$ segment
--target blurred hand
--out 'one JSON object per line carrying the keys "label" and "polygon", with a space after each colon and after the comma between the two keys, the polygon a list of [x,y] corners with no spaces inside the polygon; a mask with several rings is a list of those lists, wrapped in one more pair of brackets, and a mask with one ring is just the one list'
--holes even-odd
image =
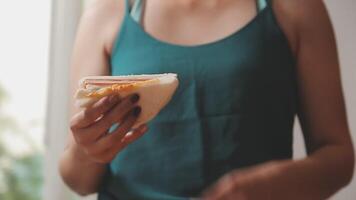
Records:
{"label": "blurred hand", "polygon": [[[141,109],[137,104],[139,96],[135,94],[122,99],[121,99],[116,95],[104,97],[89,107],[74,115],[70,122],[70,126],[75,142],[76,147],[93,161],[95,162],[104,164],[110,162],[117,154],[119,152],[129,144],[144,134],[147,130],[147,125],[142,125],[133,131],[132,128],[140,113]],[[110,127],[119,122],[119,127],[109,134]]]}
{"label": "blurred hand", "polygon": [[272,199],[272,193],[278,193],[278,188],[275,187],[276,175],[279,174],[278,164],[275,162],[271,162],[261,165],[245,169],[235,170],[229,173],[224,176],[219,180],[211,187],[204,192],[202,200],[262,200],[276,199],[274,194]]}

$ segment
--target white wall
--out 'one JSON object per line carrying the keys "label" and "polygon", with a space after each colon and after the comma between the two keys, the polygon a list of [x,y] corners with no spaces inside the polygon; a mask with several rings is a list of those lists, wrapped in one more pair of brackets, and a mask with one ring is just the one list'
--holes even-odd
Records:
{"label": "white wall", "polygon": [[[356,71],[356,4],[356,0],[344,0],[340,1],[332,0],[325,0],[330,15],[333,23],[336,34],[338,46],[341,68],[343,86],[347,109],[348,119],[354,143],[356,143]],[[333,200],[356,200],[356,178],[350,185],[342,190],[331,199]],[[305,152],[299,124],[296,124],[295,129],[295,142],[294,146],[295,156],[299,158],[304,156]]]}
{"label": "white wall", "polygon": [[66,0],[52,0],[51,38],[50,42],[48,95],[48,101],[46,117],[46,134],[45,143],[46,147],[45,164],[44,177],[43,200],[67,200],[72,199],[73,194],[69,190],[63,183],[58,172],[58,164],[59,156],[63,151],[67,133],[68,133],[68,115],[67,111],[68,103],[68,90],[69,68],[70,60],[75,33],[82,7],[80,1]]}

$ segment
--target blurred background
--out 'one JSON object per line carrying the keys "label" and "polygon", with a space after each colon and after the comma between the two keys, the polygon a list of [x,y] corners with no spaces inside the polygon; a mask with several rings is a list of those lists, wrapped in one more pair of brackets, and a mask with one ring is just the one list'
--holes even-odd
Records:
{"label": "blurred background", "polygon": [[[67,125],[68,121],[67,105],[68,91],[68,69],[72,46],[79,18],[83,10],[90,4],[90,0],[62,0],[58,1],[40,0],[33,1],[25,0],[0,1],[0,158],[0,200],[40,200],[95,199],[95,195],[90,197],[81,198],[69,191],[60,179],[57,168],[59,155],[63,149],[68,131]],[[337,1],[333,0],[326,0],[336,33],[340,58],[344,91],[350,127],[356,144],[356,36],[356,1],[350,0]],[[332,198],[336,200],[354,200],[356,196],[356,180]],[[295,126],[295,158],[305,157],[304,144],[298,122]]]}

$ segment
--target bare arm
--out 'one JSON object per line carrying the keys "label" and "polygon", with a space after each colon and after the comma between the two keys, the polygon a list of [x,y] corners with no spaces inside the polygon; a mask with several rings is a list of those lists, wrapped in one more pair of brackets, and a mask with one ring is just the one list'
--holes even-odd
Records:
{"label": "bare arm", "polygon": [[297,72],[299,88],[299,102],[298,113],[306,143],[308,155],[305,159],[297,160],[276,161],[241,171],[232,172],[221,179],[206,195],[207,199],[221,200],[236,197],[235,199],[272,199],[276,200],[283,199],[306,199],[315,200],[328,198],[341,188],[349,183],[353,175],[354,163],[354,152],[347,121],[341,82],[339,65],[334,35],[330,21],[325,6],[321,0],[300,0],[292,1],[274,0],[274,7],[281,25],[290,41],[297,60]]}
{"label": "bare arm", "polygon": [[[98,0],[85,12],[81,20],[77,34],[72,57],[70,83],[70,111],[71,119],[67,145],[61,157],[60,164],[60,174],[68,186],[81,195],[85,195],[97,192],[99,186],[104,173],[106,164],[112,160],[117,153],[129,143],[143,134],[146,130],[145,126],[138,128],[130,138],[125,138],[125,134],[129,131],[137,116],[139,110],[135,106],[135,102],[131,101],[129,97],[125,99],[120,99],[114,96],[102,99],[88,109],[81,110],[75,107],[73,97],[78,85],[78,80],[84,76],[93,75],[109,75],[109,56],[112,45],[118,31],[116,30],[119,25],[123,15],[123,1],[103,0]],[[120,127],[113,134],[107,135],[107,131],[110,126],[120,120]],[[104,117],[100,118],[104,113]]]}
{"label": "bare arm", "polygon": [[295,13],[295,25],[298,35],[298,48],[296,57],[298,61],[297,72],[299,87],[299,104],[298,117],[300,121],[307,147],[308,158],[298,161],[284,162],[281,166],[281,170],[285,172],[286,176],[281,178],[281,184],[291,182],[297,189],[286,194],[305,199],[324,199],[328,197],[350,182],[352,176],[354,165],[354,153],[347,121],[345,105],[343,96],[339,63],[335,38],[330,20],[324,4],[321,0],[303,1],[298,1],[299,13]]}
{"label": "bare arm", "polygon": [[[103,33],[99,29],[95,28],[97,25],[94,21],[98,21],[95,11],[91,10],[86,12],[82,17],[80,23],[77,33],[76,39],[73,50],[70,72],[70,118],[80,110],[74,106],[74,101],[73,97],[78,85],[78,80],[82,77],[89,75],[109,75],[109,66],[107,60],[107,56],[103,50],[103,36],[97,37]],[[72,133],[69,133],[67,145],[62,155],[60,163],[60,172],[65,182],[74,190],[82,195],[90,193],[95,191],[102,176],[105,171],[105,165],[91,161],[77,146],[73,137]]]}

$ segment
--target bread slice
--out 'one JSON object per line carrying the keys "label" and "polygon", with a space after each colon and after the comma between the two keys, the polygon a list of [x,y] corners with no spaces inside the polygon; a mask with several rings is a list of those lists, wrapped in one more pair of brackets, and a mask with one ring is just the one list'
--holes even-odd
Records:
{"label": "bread slice", "polygon": [[142,109],[142,111],[134,126],[137,127],[142,124],[146,123],[155,117],[160,111],[171,99],[179,84],[177,74],[168,73],[166,74],[133,75],[123,76],[90,76],[82,78],[79,82],[79,88],[76,93],[75,96],[77,106],[82,107],[88,107],[103,97],[112,94],[117,94],[122,98],[123,98],[134,93],[141,95],[138,104]]}

